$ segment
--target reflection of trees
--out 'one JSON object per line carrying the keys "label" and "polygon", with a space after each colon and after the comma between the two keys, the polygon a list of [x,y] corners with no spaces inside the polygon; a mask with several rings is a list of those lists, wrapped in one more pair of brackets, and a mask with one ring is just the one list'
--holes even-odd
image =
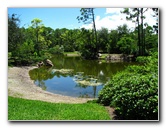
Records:
{"label": "reflection of trees", "polygon": [[[90,94],[86,93],[82,94],[81,92],[79,96],[79,97],[84,98],[90,98],[91,97]],[[96,94],[97,86],[93,86],[93,98],[96,98],[98,96]],[[86,85],[86,87],[87,87],[87,86]]]}
{"label": "reflection of trees", "polygon": [[58,72],[53,74],[59,78],[62,76],[65,77],[69,77],[67,76],[73,77],[73,74],[71,73],[69,74],[59,73]]}
{"label": "reflection of trees", "polygon": [[62,69],[60,68],[69,69],[74,69],[74,74],[77,74],[75,73],[84,71],[84,75],[88,75],[90,74],[94,76],[98,76],[99,72],[102,70],[105,76],[99,76],[98,80],[102,81],[104,83],[108,81],[107,77],[112,77],[116,72],[124,69],[126,65],[129,65],[130,63],[121,62],[115,63],[108,63],[104,62],[99,64],[98,61],[99,60],[85,60],[80,57],[72,57],[60,56],[60,55],[52,58],[51,60],[57,69]]}
{"label": "reflection of trees", "polygon": [[[74,69],[74,73],[76,74],[77,72],[81,72],[83,71],[85,75],[89,75],[90,74],[96,76],[98,76],[98,73],[102,70],[105,76],[108,77],[108,76],[110,77],[118,71],[123,70],[125,67],[126,66],[131,64],[127,62],[108,63],[104,62],[99,64],[98,61],[99,60],[85,60],[80,57],[68,57],[59,55],[54,57],[51,60],[57,69],[63,69],[61,68],[68,69]],[[108,80],[103,78],[105,77],[102,78],[103,82],[105,82]]]}
{"label": "reflection of trees", "polygon": [[94,91],[93,97],[95,98],[96,97],[96,93],[97,87],[95,86],[93,86],[93,93]]}
{"label": "reflection of trees", "polygon": [[31,79],[36,81],[37,80],[43,80],[52,79],[55,75],[51,73],[49,68],[43,67],[39,68],[36,68],[32,70],[29,71],[29,74]]}
{"label": "reflection of trees", "polygon": [[37,81],[39,87],[40,87],[44,90],[48,89],[47,88],[44,82],[45,81],[39,81],[38,79],[38,83]]}
{"label": "reflection of trees", "polygon": [[64,77],[71,76],[72,78],[73,74],[72,72],[67,73],[63,72],[53,72],[54,69],[46,67],[42,66],[44,67],[39,68],[35,68],[35,69],[29,71],[30,78],[35,81],[37,81],[39,87],[44,88],[42,89],[46,89],[46,87],[44,81],[45,80],[51,79],[55,76],[59,77],[62,76]]}
{"label": "reflection of trees", "polygon": [[[76,83],[76,87],[85,88],[89,87],[87,86],[92,86],[93,90],[93,94],[94,96],[96,95],[97,85],[99,83],[105,83],[118,71],[123,70],[125,66],[132,64],[133,63],[127,63],[123,62],[117,63],[105,63],[103,62],[99,64],[98,61],[94,60],[85,60],[80,57],[71,57],[61,56],[59,55],[52,58],[51,59],[57,70],[58,69],[74,69],[73,72],[69,73],[53,72],[51,72],[55,69],[45,67],[37,68],[30,71],[29,73],[32,80],[39,81],[39,84],[43,86],[44,86],[44,80],[51,79],[55,76],[59,77],[64,76],[62,77],[67,77],[69,76],[76,80],[77,79]],[[93,85],[97,84],[96,85],[96,86]]]}
{"label": "reflection of trees", "polygon": [[91,96],[90,95],[86,93],[82,94],[80,93],[79,97],[82,98],[90,98]]}
{"label": "reflection of trees", "polygon": [[51,79],[54,77],[54,74],[51,74],[50,69],[45,67],[40,67],[42,68],[36,68],[32,70],[29,71],[29,74],[31,79],[37,81],[37,86],[41,87],[43,90],[46,90],[47,88],[45,84],[44,80]]}

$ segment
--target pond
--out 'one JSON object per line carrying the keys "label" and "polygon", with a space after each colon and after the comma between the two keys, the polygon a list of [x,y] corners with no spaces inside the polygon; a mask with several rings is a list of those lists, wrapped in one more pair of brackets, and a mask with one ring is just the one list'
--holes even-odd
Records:
{"label": "pond", "polygon": [[80,57],[70,57],[57,55],[50,59],[53,63],[54,67],[49,68],[44,66],[40,68],[35,68],[29,72],[30,78],[35,81],[34,82],[36,85],[49,92],[60,94],[68,96],[77,97],[96,98],[98,95],[98,93],[103,87],[111,78],[116,72],[123,70],[126,66],[135,64],[137,63],[131,62],[107,62],[103,60],[102,61],[96,60],[85,60]]}

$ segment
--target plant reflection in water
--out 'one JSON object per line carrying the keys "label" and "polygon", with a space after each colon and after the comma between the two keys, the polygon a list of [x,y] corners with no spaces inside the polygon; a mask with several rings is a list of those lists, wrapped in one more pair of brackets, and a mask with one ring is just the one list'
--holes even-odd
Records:
{"label": "plant reflection in water", "polygon": [[123,62],[115,63],[105,63],[107,62],[98,63],[98,61],[94,60],[85,60],[79,57],[70,57],[60,56],[56,56],[50,59],[53,63],[56,66],[54,66],[50,68],[44,66],[40,68],[36,68],[32,70],[29,72],[30,76],[31,79],[34,80],[36,85],[41,87],[47,91],[54,93],[70,96],[77,97],[91,97],[96,98],[99,92],[107,82],[111,79],[112,75],[119,71],[123,70],[127,65],[136,64],[134,63]]}

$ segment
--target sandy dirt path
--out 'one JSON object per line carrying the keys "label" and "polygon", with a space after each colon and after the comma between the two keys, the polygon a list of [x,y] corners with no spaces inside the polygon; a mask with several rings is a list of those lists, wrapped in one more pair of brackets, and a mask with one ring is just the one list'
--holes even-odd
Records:
{"label": "sandy dirt path", "polygon": [[67,96],[60,95],[58,94],[54,94],[43,90],[35,85],[33,80],[31,80],[29,74],[29,70],[31,70],[38,67],[30,67],[24,66],[26,67],[9,67],[8,70],[8,95],[10,96],[23,98],[25,99],[38,100],[50,102],[59,103],[85,103],[89,100],[94,100],[91,98],[78,98]]}

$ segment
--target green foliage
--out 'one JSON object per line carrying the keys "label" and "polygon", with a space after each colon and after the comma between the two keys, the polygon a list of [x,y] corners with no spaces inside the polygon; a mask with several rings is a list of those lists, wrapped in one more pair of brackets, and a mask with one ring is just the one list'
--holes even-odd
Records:
{"label": "green foliage", "polygon": [[117,47],[117,43],[119,39],[118,35],[119,35],[117,30],[111,30],[111,32],[109,34],[109,42],[107,44],[107,51],[109,51],[109,53],[119,53],[119,49]]}
{"label": "green foliage", "polygon": [[128,54],[133,54],[136,50],[136,44],[135,40],[134,40],[130,37],[128,35],[128,37],[124,35],[121,39],[120,37],[120,39],[117,43],[117,45],[120,49],[121,53]]}
{"label": "green foliage", "polygon": [[107,112],[104,107],[99,105],[95,103],[91,103],[75,104],[55,103],[51,103],[33,100],[29,100],[11,97],[9,95],[8,100],[8,120],[110,120],[109,114]]}
{"label": "green foliage", "polygon": [[54,46],[54,47],[49,49],[49,52],[52,54],[63,54],[64,53],[64,49],[63,45],[61,46],[58,45]]}
{"label": "green foliage", "polygon": [[17,51],[13,51],[16,50],[17,46],[17,43],[18,45],[21,41],[21,32],[19,28],[19,26],[20,20],[18,16],[17,18],[17,14],[12,14],[12,16],[8,15],[8,36],[9,34],[8,39],[8,44],[9,48],[8,46],[8,51],[11,52],[15,53]]}
{"label": "green foliage", "polygon": [[8,52],[8,65],[11,66],[13,65],[11,64],[15,61],[14,60],[12,57],[12,52]]}
{"label": "green foliage", "polygon": [[124,71],[117,73],[101,91],[99,94],[98,101],[100,103],[114,107],[118,118],[120,119],[129,120],[157,120],[158,118],[158,58],[157,53],[152,54],[154,55],[144,58],[139,57],[138,59],[142,61],[144,60],[145,64],[140,66],[131,66],[127,67]]}
{"label": "green foliage", "polygon": [[106,28],[100,28],[102,29],[97,31],[98,37],[98,43],[99,41],[98,45],[99,49],[105,52],[107,52],[109,49],[110,48],[108,44],[109,40],[109,36],[108,29]]}
{"label": "green foliage", "polygon": [[86,59],[96,59],[97,57],[98,52],[97,49],[97,45],[94,40],[92,34],[91,35],[92,31],[91,30],[81,29],[80,38],[78,44],[78,48],[81,54],[81,56],[85,58]]}
{"label": "green foliage", "polygon": [[[69,29],[65,28],[59,29],[53,29],[49,27],[45,27],[42,23],[42,20],[36,18],[31,21],[31,25],[27,28],[22,27],[21,29],[19,25],[21,20],[19,18],[16,14],[8,15],[8,42],[9,62],[8,60],[9,65],[28,65],[36,63],[36,62],[51,56],[48,54],[60,54],[64,51],[65,52],[72,52],[76,51],[80,52],[82,56],[86,59],[97,59],[98,52],[110,53],[117,54],[125,53],[126,54],[135,54],[139,51],[144,53],[148,55],[152,52],[158,51],[158,36],[153,29],[153,27],[146,24],[142,32],[138,35],[138,28],[140,28],[140,32],[142,26],[140,26],[131,31],[126,24],[117,27],[117,29],[109,31],[106,27],[96,31],[95,26],[94,19],[94,8],[82,8],[80,11],[82,16],[78,16],[77,19],[86,23],[90,22],[93,23],[93,29],[88,30],[84,28],[78,29]],[[137,16],[133,14],[138,13],[138,9],[134,9],[133,12],[128,12],[131,10],[126,8],[124,11],[128,16],[130,13],[134,16],[129,17],[130,20]],[[140,41],[144,40],[143,43],[145,44],[137,44],[140,35],[144,34],[144,38]],[[140,50],[140,46],[142,50]]]}
{"label": "green foliage", "polygon": [[[78,16],[77,19],[79,22],[82,21],[85,23],[83,24],[93,24],[93,29],[90,30],[92,31],[90,31],[83,29],[82,28],[82,32],[83,34],[81,35],[84,35],[82,39],[84,43],[83,48],[81,48],[81,49],[80,53],[81,52],[83,57],[87,59],[95,59],[97,58],[98,50],[99,50],[97,34],[95,22],[94,15],[94,8],[82,8],[80,9],[81,15],[82,16]],[[87,34],[86,35],[86,30],[89,33]],[[85,39],[85,40],[83,39],[84,37]]]}
{"label": "green foliage", "polygon": [[48,72],[48,69],[43,67],[39,68],[36,68],[32,70],[29,71],[30,78],[33,80],[43,81],[48,79],[52,79],[54,76],[54,74],[50,72]]}
{"label": "green foliage", "polygon": [[[154,29],[150,26],[148,26],[148,23],[144,22],[145,17],[146,18],[144,13],[148,10],[151,9],[149,8],[124,8],[124,9],[121,13],[127,14],[126,19],[137,23],[137,27],[135,29],[138,35],[137,38],[138,44],[137,42],[138,50],[138,55],[147,55],[149,51],[157,52],[158,38],[158,9],[156,8],[151,8],[153,10],[154,12],[153,17],[155,17],[157,22],[156,25],[153,25]],[[155,32],[155,30],[157,34],[151,34]],[[145,29],[144,27],[145,25]]]}
{"label": "green foliage", "polygon": [[8,28],[9,32],[8,40],[9,47],[8,52],[9,50],[8,57],[8,65],[30,65],[47,58],[49,58],[51,57],[49,53],[47,51],[48,46],[52,43],[51,42],[48,37],[49,35],[49,31],[51,31],[51,30],[44,27],[41,23],[42,22],[40,19],[36,19],[32,20],[32,26],[26,29],[24,28],[19,28],[19,18],[16,18],[16,15],[12,15],[12,17],[9,16]]}
{"label": "green foliage", "polygon": [[70,30],[66,29],[61,35],[60,37],[63,43],[65,53],[66,52],[71,52],[75,51],[75,44],[76,38],[77,34],[76,36],[77,33],[73,33],[76,32],[74,30]]}

